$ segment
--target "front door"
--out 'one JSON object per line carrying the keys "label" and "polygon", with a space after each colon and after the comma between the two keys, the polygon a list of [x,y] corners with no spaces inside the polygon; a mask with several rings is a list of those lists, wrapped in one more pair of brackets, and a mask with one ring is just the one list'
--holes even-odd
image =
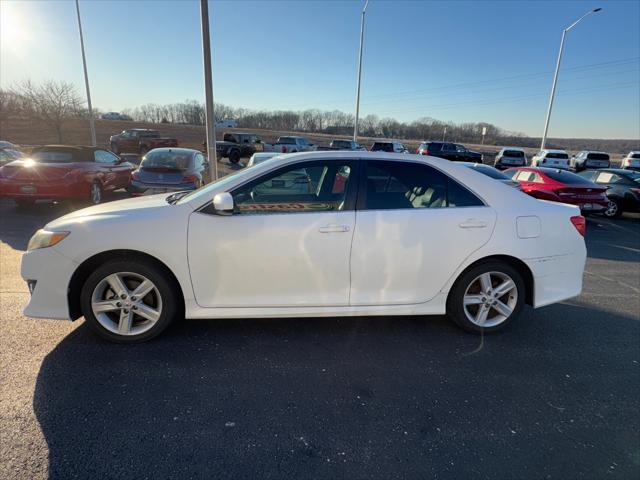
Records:
{"label": "front door", "polygon": [[202,307],[282,307],[305,306],[348,306],[350,281],[349,262],[355,219],[354,213],[356,178],[355,165],[346,160],[331,160],[300,162],[282,167],[232,191],[235,209],[232,216],[218,216],[208,207],[192,214],[189,221],[188,249],[189,265],[196,301]]}
{"label": "front door", "polygon": [[351,256],[351,291],[350,304],[354,306],[371,305],[416,304],[433,299],[468,256],[489,241],[496,218],[495,211],[457,182],[430,166],[413,162],[367,161],[357,201],[356,225]]}

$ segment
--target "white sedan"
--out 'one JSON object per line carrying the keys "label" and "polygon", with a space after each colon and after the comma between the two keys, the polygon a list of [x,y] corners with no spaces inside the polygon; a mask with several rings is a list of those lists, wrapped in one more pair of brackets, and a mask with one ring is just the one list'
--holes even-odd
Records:
{"label": "white sedan", "polygon": [[314,317],[390,315],[447,315],[464,329],[475,333],[499,330],[517,317],[525,303],[537,308],[579,295],[585,262],[584,221],[577,207],[535,199],[463,165],[437,158],[414,155],[349,151],[292,154],[267,161],[192,192],[164,194],[107,203],[71,213],[52,222],[34,235],[23,258],[21,272],[32,294],[24,314],[31,317],[74,319],[84,316],[91,328],[106,339],[127,343],[144,341],[162,332],[172,320],[183,318]]}

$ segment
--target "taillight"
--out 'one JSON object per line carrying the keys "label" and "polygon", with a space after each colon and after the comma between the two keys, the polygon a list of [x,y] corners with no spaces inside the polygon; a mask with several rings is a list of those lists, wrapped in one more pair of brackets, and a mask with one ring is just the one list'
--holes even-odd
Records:
{"label": "taillight", "polygon": [[287,148],[286,146],[282,146],[281,151],[281,153],[287,153]]}
{"label": "taillight", "polygon": [[138,169],[131,172],[131,180],[138,181],[140,180],[139,173]]}
{"label": "taillight", "polygon": [[583,236],[585,236],[586,228],[586,221],[585,217],[581,216],[573,216],[570,218],[571,222],[579,233]]}
{"label": "taillight", "polygon": [[[640,188],[630,188],[630,192],[631,191],[637,195],[640,195]],[[1,168],[0,171],[1,172]],[[0,174],[1,176],[1,173]]]}
{"label": "taillight", "polygon": [[185,183],[196,183],[196,185],[199,181],[199,177],[195,175],[186,175],[185,177],[184,175],[182,182]]}

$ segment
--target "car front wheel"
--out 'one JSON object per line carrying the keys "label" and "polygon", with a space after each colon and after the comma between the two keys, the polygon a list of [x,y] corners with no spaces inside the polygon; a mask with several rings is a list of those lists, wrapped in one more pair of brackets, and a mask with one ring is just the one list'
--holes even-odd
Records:
{"label": "car front wheel", "polygon": [[120,343],[139,343],[150,339],[161,333],[170,323],[179,311],[174,287],[164,272],[153,263],[140,260],[127,261],[115,260],[104,264],[93,272],[86,281],[81,292],[81,304],[82,312],[90,328],[103,338]]}
{"label": "car front wheel", "polygon": [[461,275],[452,288],[447,303],[447,314],[455,323],[465,330],[472,333],[486,333],[496,331],[505,327],[518,316],[523,307],[525,296],[525,284],[519,272],[508,264],[500,261],[491,261],[482,263],[470,269]]}

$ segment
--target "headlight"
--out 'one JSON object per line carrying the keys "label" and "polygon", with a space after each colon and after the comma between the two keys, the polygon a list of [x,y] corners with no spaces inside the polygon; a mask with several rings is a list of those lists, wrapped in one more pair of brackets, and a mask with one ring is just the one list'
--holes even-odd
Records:
{"label": "headlight", "polygon": [[50,247],[55,245],[61,241],[68,236],[70,232],[67,231],[53,232],[40,229],[33,235],[28,244],[27,250],[29,251],[42,248]]}

